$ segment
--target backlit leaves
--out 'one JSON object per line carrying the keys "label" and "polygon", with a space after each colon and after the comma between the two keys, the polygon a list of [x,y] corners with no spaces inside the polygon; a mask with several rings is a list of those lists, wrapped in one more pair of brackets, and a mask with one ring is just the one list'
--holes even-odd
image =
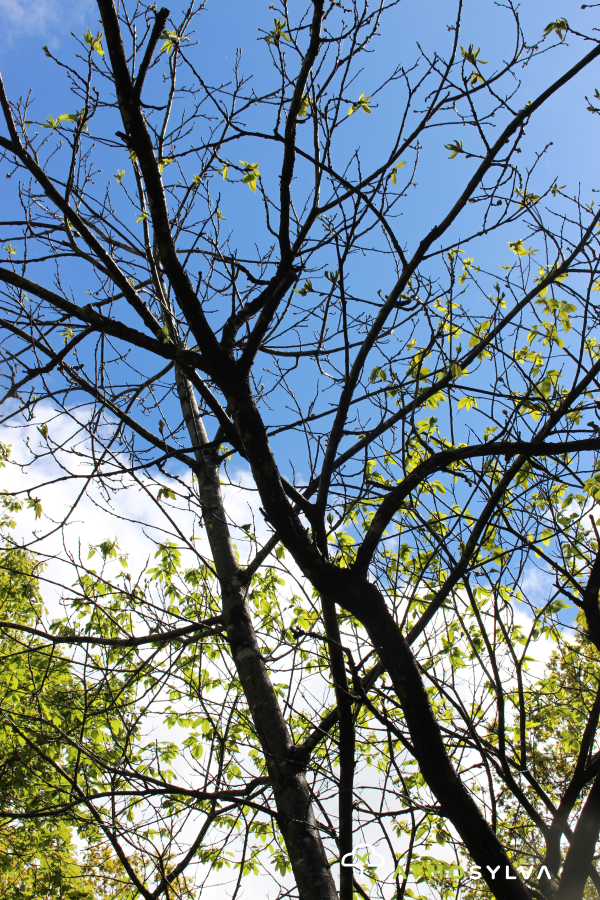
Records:
{"label": "backlit leaves", "polygon": [[164,42],[159,51],[159,55],[165,52],[170,56],[176,48],[178,48],[182,40],[186,39],[178,34],[176,31],[170,30],[166,30],[161,33],[161,38]]}
{"label": "backlit leaves", "polygon": [[275,18],[273,30],[265,36],[262,40],[266,41],[267,44],[272,45],[279,46],[280,40],[282,39],[289,42],[291,40],[289,36],[285,31],[286,25],[285,21]]}
{"label": "backlit leaves", "polygon": [[390,174],[390,178],[394,186],[397,182],[397,174],[398,170],[406,165],[406,161],[401,161],[393,168]]}
{"label": "backlit leaves", "polygon": [[164,167],[169,165],[173,163],[174,162],[174,158],[164,157],[159,161],[159,172],[162,174]]}
{"label": "backlit leaves", "polygon": [[56,129],[62,121],[76,123],[79,118],[79,114],[61,114],[55,120],[50,114],[47,118],[46,123],[42,123],[41,127],[49,129]]}
{"label": "backlit leaves", "polygon": [[303,96],[299,112],[298,114],[299,118],[304,118],[307,116],[310,109],[310,98],[308,94]]}
{"label": "backlit leaves", "polygon": [[357,101],[351,105],[348,111],[347,115],[350,116],[355,112],[360,109],[364,112],[370,114],[372,111],[370,107],[368,102],[370,99],[370,97],[365,97],[362,91]]}
{"label": "backlit leaves", "polygon": [[369,379],[372,384],[378,380],[385,382],[387,380],[387,372],[382,368],[376,365],[371,372]]}
{"label": "backlit leaves", "polygon": [[312,281],[310,279],[306,279],[303,286],[300,288],[294,289],[294,293],[298,293],[303,297],[310,293],[314,290],[312,285]]}
{"label": "backlit leaves", "polygon": [[480,48],[474,49],[473,43],[472,45],[471,43],[466,51],[465,48],[461,46],[461,54],[464,59],[470,63],[475,66],[482,64],[488,64],[488,61],[478,59],[480,51]]}
{"label": "backlit leaves", "polygon": [[95,51],[101,56],[105,55],[102,47],[101,40],[103,36],[103,32],[99,32],[95,38],[88,27],[84,36],[85,43],[90,47],[92,52]]}
{"label": "backlit leaves", "polygon": [[463,141],[455,141],[444,145],[446,149],[452,151],[450,154],[449,159],[456,157],[459,153],[463,153]]}
{"label": "backlit leaves", "polygon": [[464,59],[475,67],[475,71],[470,75],[470,84],[473,88],[478,82],[484,82],[484,79],[478,70],[478,65],[486,65],[489,61],[481,60],[479,58],[480,48],[474,49],[473,44],[469,44],[468,50],[461,46],[461,54]]}
{"label": "backlit leaves", "polygon": [[531,256],[535,254],[536,250],[530,248],[526,248],[523,242],[523,239],[518,239],[517,241],[511,242],[508,244],[511,250],[518,256],[522,256],[527,255]]}
{"label": "backlit leaves", "polygon": [[567,31],[570,29],[566,18],[562,17],[550,22],[545,28],[543,33],[545,38],[553,32],[558,36],[561,41],[563,41]]}
{"label": "backlit leaves", "polygon": [[259,163],[250,163],[240,160],[240,162],[244,168],[245,172],[244,176],[242,178],[242,182],[248,185],[253,192],[256,192],[257,181],[260,177],[259,168]]}
{"label": "backlit leaves", "polygon": [[29,497],[27,500],[27,504],[28,508],[33,509],[35,514],[36,519],[40,518],[42,513],[42,506],[41,501],[38,497],[34,498]]}
{"label": "backlit leaves", "polygon": [[525,189],[523,190],[517,189],[516,192],[521,198],[519,205],[519,209],[532,206],[540,200],[540,196],[528,191]]}

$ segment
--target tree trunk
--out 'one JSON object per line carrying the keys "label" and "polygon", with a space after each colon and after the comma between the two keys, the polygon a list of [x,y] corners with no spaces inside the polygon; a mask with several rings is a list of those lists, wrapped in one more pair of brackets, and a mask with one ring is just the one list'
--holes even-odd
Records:
{"label": "tree trunk", "polygon": [[326,633],[328,639],[331,671],[339,714],[338,732],[339,736],[339,761],[340,771],[339,794],[339,828],[340,882],[340,900],[352,900],[354,891],[353,882],[354,871],[351,866],[343,865],[343,860],[346,855],[352,853],[353,837],[353,790],[355,759],[355,735],[352,702],[348,689],[345,662],[335,603],[329,597],[322,597],[322,610]]}
{"label": "tree trunk", "polygon": [[557,900],[581,900],[588,877],[600,831],[600,775],[597,776],[579,817],[564,864],[557,896]]}
{"label": "tree trunk", "polygon": [[[391,679],[403,710],[421,773],[430,789],[442,807],[442,813],[455,827],[474,863],[481,867],[481,874],[497,900],[531,900],[531,894],[511,864],[508,856],[457,773],[447,753],[413,654],[378,590],[368,582],[358,583],[356,576],[343,570],[332,572],[332,581],[337,581],[336,602],[350,611],[363,624]],[[487,866],[494,870],[499,867],[494,879]]]}
{"label": "tree trunk", "polygon": [[[278,812],[278,824],[284,839],[301,900],[337,900],[337,893],[313,811],[307,781],[294,753],[295,749],[266,668],[255,634],[246,600],[247,588],[233,550],[221,492],[217,451],[196,449],[195,454],[198,465],[196,471],[206,530],[221,588],[224,622],[232,655],[264,755]],[[185,422],[193,445],[199,448],[209,442],[190,382],[176,368],[176,384]]]}

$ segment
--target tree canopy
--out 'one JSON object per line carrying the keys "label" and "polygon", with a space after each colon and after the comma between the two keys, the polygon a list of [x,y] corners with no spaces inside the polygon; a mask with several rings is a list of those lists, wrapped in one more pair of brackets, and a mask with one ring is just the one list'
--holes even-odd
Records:
{"label": "tree canopy", "polygon": [[[217,891],[235,899],[253,876],[270,896],[307,898],[493,896],[499,900],[576,900],[600,889],[595,863],[600,827],[600,539],[596,522],[600,485],[599,225],[593,186],[577,175],[552,172],[539,121],[563,140],[572,114],[560,98],[574,89],[594,126],[600,95],[592,83],[600,55],[596,4],[555,19],[523,22],[516,4],[486,5],[486,45],[475,47],[476,9],[462,2],[434,48],[422,14],[402,33],[406,4],[397,0],[276,4],[253,25],[252,75],[238,50],[225,78],[210,49],[220,32],[206,2],[168,11],[138,0],[95,0],[100,21],[74,37],[73,53],[43,47],[62,107],[49,110],[0,86],[3,191],[0,314],[4,428],[27,428],[27,443],[12,453],[28,480],[23,491],[3,477],[6,516],[26,505],[37,522],[27,541],[10,540],[7,517],[0,580],[2,873],[14,896],[188,898]],[[71,538],[84,497],[122,521],[136,522],[151,503],[154,557],[148,564],[105,533],[76,548]],[[71,574],[59,585],[62,607],[45,611],[41,596],[57,588],[48,574],[58,555]],[[49,509],[44,497],[60,484],[66,506]]]}

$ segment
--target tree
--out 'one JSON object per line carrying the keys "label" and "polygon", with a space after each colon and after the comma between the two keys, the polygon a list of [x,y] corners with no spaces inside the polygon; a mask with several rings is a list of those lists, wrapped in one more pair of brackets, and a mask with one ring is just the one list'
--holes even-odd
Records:
{"label": "tree", "polygon": [[[558,849],[549,836],[545,841],[535,821],[544,815],[544,798],[537,786],[542,783],[552,796],[566,798],[580,806],[583,798],[570,785],[585,741],[581,736],[589,722],[595,722],[594,705],[598,675],[598,654],[595,646],[584,639],[579,643],[562,644],[553,654],[544,676],[532,686],[524,696],[527,724],[527,753],[530,759],[529,770],[536,780],[531,784],[522,784],[528,801],[535,810],[535,815],[525,819],[519,813],[518,802],[509,785],[503,782],[498,794],[498,805],[505,808],[498,826],[505,830],[504,841],[512,850],[511,857],[517,859],[526,871],[537,868]],[[594,872],[585,894],[586,898],[596,896],[598,879]]]}
{"label": "tree", "polygon": [[[71,111],[54,115],[0,92],[6,130],[0,139],[10,195],[3,224],[8,261],[0,270],[7,418],[23,417],[37,429],[33,460],[54,458],[65,481],[109,508],[124,487],[152,498],[164,518],[154,566],[133,568],[114,540],[102,540],[84,558],[73,555],[74,587],[64,587],[65,616],[50,623],[2,622],[6,635],[25,634],[67,655],[78,684],[66,722],[43,714],[28,737],[41,762],[50,734],[68,753],[44,808],[49,821],[73,814],[88,846],[106,840],[141,897],[179,896],[228,872],[233,896],[249,872],[265,872],[301,898],[335,898],[371,891],[410,897],[425,874],[435,839],[438,890],[457,890],[449,864],[466,859],[497,899],[582,897],[600,833],[595,650],[590,700],[580,700],[560,774],[539,764],[532,711],[549,690],[526,670],[535,642],[553,637],[569,660],[569,628],[580,643],[600,649],[600,557],[594,505],[599,494],[598,379],[598,224],[591,189],[573,190],[541,172],[544,146],[532,146],[530,130],[571,81],[587,91],[600,48],[584,12],[554,20],[528,37],[512,2],[493,10],[502,50],[476,49],[461,1],[443,47],[390,59],[372,53],[379,35],[395,33],[402,21],[399,3],[315,2],[273,9],[273,23],[259,33],[262,57],[272,68],[252,83],[238,55],[227,83],[205,70],[201,48],[205,8],[193,3],[179,15],[144,3],[97,0],[101,28],[87,29],[73,61],[45,52],[71,87]],[[246,525],[228,509],[229,482],[259,498]],[[437,161],[423,173],[432,184],[416,207],[417,173],[424,151]],[[386,864],[361,870],[365,844],[385,848]],[[43,486],[32,483],[26,497],[42,517]],[[517,872],[525,844],[539,869]],[[532,73],[547,73],[553,60],[546,87],[534,94]],[[578,54],[569,68],[560,54],[567,44]]]}
{"label": "tree", "polygon": [[[0,667],[2,738],[0,745],[0,890],[10,900],[35,900],[55,898],[69,900],[129,900],[137,894],[123,866],[106,844],[95,842],[82,854],[77,852],[72,838],[77,830],[80,837],[90,837],[89,825],[73,812],[73,804],[62,804],[66,783],[61,776],[74,762],[71,742],[62,740],[68,732],[76,736],[87,723],[72,710],[80,710],[84,703],[68,657],[33,634],[44,612],[39,583],[44,564],[33,554],[17,544],[10,534],[17,521],[12,517],[22,511],[23,504],[4,493],[0,497],[4,510],[0,523],[2,550],[0,569],[0,614],[4,620],[21,625],[22,632],[4,634],[1,644]],[[93,734],[87,734],[86,747],[100,760],[106,751],[102,735]],[[76,760],[80,778],[94,779],[84,758]],[[130,861],[139,878],[144,878],[144,861],[134,855]],[[184,878],[176,879],[175,886],[185,898],[191,896]],[[11,454],[9,449],[0,445],[0,469]],[[46,815],[51,806],[63,806],[59,815]],[[98,718],[92,724],[97,730]]]}
{"label": "tree", "polygon": [[[62,705],[56,696],[61,694],[68,660],[48,658],[47,648],[39,641],[31,647],[24,646],[18,635],[4,635],[1,642],[0,669],[2,728],[0,744],[0,818],[0,885],[3,896],[10,898],[36,898],[57,896],[77,900],[92,897],[71,876],[77,873],[78,867],[72,844],[72,830],[67,823],[56,818],[37,819],[33,816],[21,821],[18,814],[23,810],[31,813],[40,801],[39,794],[41,783],[54,780],[49,776],[48,753],[54,755],[47,744],[44,748],[46,760],[42,760],[18,731],[11,729],[16,707],[27,721],[34,717],[37,704],[50,704],[58,710]],[[4,495],[2,499],[4,510],[0,523],[2,542],[0,581],[0,606],[2,617],[30,627],[39,619],[42,609],[39,587],[39,563],[33,555],[15,545],[10,538],[10,530],[16,523],[12,517],[21,506]],[[4,465],[7,450],[3,448],[0,465]]]}

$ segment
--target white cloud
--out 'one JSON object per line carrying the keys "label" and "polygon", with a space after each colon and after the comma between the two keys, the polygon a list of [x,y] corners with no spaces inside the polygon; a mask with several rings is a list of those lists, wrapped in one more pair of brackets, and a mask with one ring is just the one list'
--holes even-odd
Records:
{"label": "white cloud", "polygon": [[[107,495],[98,484],[89,484],[83,493],[86,478],[90,471],[89,457],[80,457],[79,465],[70,453],[60,450],[55,455],[43,455],[34,460],[25,440],[41,455],[45,450],[45,443],[35,426],[48,422],[51,441],[66,448],[77,442],[80,454],[87,448],[74,438],[77,427],[68,415],[53,413],[49,406],[39,404],[36,410],[36,418],[26,425],[0,426],[0,442],[11,445],[11,462],[0,472],[0,488],[16,493],[20,498],[39,497],[43,511],[42,518],[36,519],[33,510],[24,510],[17,518],[15,538],[46,557],[44,600],[51,615],[59,612],[58,602],[64,586],[68,588],[77,579],[73,568],[66,560],[68,556],[87,560],[88,546],[116,538],[122,551],[128,554],[130,571],[136,577],[152,558],[158,542],[172,540],[181,548],[194,533],[198,538],[194,543],[196,550],[205,557],[211,557],[205,531],[198,526],[198,509],[190,509],[182,497],[163,506],[171,521],[155,501],[161,477],[154,481],[138,477],[137,481],[126,475],[118,479],[112,487],[119,488],[113,496]],[[260,544],[268,540],[269,531],[259,510],[260,501],[249,472],[229,470],[234,484],[224,487],[225,507],[231,522],[238,525],[251,523]],[[241,528],[233,528],[232,537],[237,544],[242,562],[246,561],[248,542]],[[199,564],[196,555],[189,548],[182,553],[183,566],[188,567]],[[191,485],[188,473],[180,472],[184,485]],[[169,486],[182,493],[176,484],[170,482]],[[68,521],[64,527],[59,527],[66,516]],[[74,477],[65,479],[68,470]]]}
{"label": "white cloud", "polygon": [[43,36],[48,44],[56,43],[57,33],[66,28],[70,31],[94,11],[90,0],[0,0],[0,16],[4,24],[3,32],[5,39],[37,35]]}

